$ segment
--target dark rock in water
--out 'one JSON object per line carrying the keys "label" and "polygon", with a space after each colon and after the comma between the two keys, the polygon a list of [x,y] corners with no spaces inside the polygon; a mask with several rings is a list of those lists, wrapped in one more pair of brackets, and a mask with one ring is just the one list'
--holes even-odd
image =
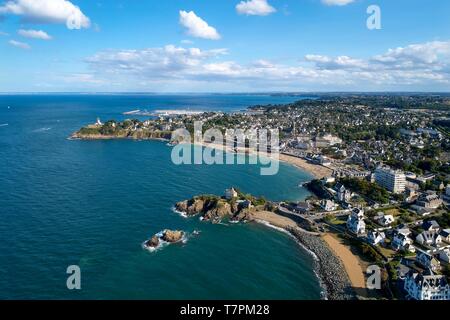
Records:
{"label": "dark rock in water", "polygon": [[147,247],[151,247],[155,248],[156,247],[159,245],[159,239],[155,234],[151,239],[146,242],[145,244]]}
{"label": "dark rock in water", "polygon": [[162,240],[171,243],[179,242],[183,238],[184,232],[180,231],[177,231],[167,230],[163,233]]}
{"label": "dark rock in water", "polygon": [[194,216],[203,212],[205,207],[205,201],[199,198],[192,198],[194,199],[178,202],[175,206],[176,210],[185,213],[189,216]]}
{"label": "dark rock in water", "polygon": [[188,201],[186,200],[184,201],[178,202],[175,206],[176,210],[182,212],[187,212],[188,205]]}

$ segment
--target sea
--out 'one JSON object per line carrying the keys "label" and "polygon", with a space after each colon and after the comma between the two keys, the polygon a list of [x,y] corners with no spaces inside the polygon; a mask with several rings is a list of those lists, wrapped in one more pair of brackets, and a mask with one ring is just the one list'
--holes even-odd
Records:
{"label": "sea", "polygon": [[[113,140],[109,141],[80,141],[67,139],[71,133],[99,118],[103,121],[111,119],[122,120],[127,118],[122,112],[138,109],[145,110],[174,109],[233,112],[255,105],[291,103],[300,97],[257,95],[56,94],[0,95],[0,299],[278,299],[320,300],[322,290],[314,270],[314,258],[286,234],[258,223],[214,225],[202,222],[197,218],[184,218],[172,209],[176,202],[204,193],[221,195],[227,187],[235,186],[245,192],[275,200],[301,201],[310,194],[299,185],[313,177],[287,164],[281,164],[279,174],[272,176],[261,176],[259,165],[174,165],[171,160],[171,147],[160,141]],[[184,242],[163,247],[153,252],[143,249],[142,243],[164,229],[184,230],[187,236]],[[69,265],[79,267],[81,288],[70,290],[67,285]]]}

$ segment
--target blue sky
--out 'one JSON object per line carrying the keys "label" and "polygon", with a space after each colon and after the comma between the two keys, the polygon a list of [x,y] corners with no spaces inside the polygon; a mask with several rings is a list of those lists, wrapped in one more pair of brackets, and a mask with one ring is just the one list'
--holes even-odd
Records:
{"label": "blue sky", "polygon": [[[68,92],[72,91],[103,92],[145,91],[153,92],[343,91],[450,91],[450,0],[243,0],[126,0],[0,0],[0,92]],[[369,30],[366,25],[368,5],[378,5],[381,10],[381,30]]]}

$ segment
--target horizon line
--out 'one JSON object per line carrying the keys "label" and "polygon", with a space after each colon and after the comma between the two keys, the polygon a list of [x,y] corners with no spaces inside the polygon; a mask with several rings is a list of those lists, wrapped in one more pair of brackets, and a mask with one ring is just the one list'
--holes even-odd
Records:
{"label": "horizon line", "polygon": [[402,91],[388,90],[386,91],[269,91],[241,92],[237,91],[223,92],[218,91],[204,92],[191,92],[187,91],[161,92],[131,91],[100,91],[96,92],[92,91],[47,91],[13,92],[0,92],[0,95],[70,95],[68,94],[81,95],[118,95],[122,94],[149,95],[181,95],[185,94],[190,95],[271,95],[275,94],[296,95],[307,95],[340,94],[450,94],[450,91]]}

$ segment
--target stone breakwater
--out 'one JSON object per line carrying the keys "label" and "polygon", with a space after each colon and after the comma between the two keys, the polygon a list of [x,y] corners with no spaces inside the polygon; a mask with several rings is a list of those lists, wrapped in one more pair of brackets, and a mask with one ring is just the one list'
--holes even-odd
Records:
{"label": "stone breakwater", "polygon": [[299,242],[316,256],[316,264],[317,272],[325,288],[327,300],[346,300],[355,299],[355,295],[352,288],[350,280],[340,259],[337,257],[320,237],[305,233],[296,228],[287,227],[287,229]]}

